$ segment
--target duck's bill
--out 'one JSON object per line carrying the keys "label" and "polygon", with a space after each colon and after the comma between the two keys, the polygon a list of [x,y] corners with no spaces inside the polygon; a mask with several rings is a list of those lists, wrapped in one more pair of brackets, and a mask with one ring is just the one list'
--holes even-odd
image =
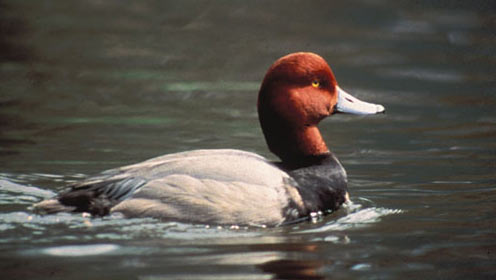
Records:
{"label": "duck's bill", "polygon": [[383,105],[365,102],[358,99],[349,94],[343,90],[337,85],[338,100],[335,109],[336,113],[346,113],[364,115],[368,114],[372,114],[385,113],[385,109]]}

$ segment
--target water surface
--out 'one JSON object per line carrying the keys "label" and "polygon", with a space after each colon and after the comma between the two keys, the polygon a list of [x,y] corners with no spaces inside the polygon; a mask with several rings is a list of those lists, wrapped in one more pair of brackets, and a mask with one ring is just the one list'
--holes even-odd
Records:
{"label": "water surface", "polygon": [[[76,1],[2,1],[0,12],[0,269],[10,279],[82,279],[95,278],[166,279],[389,279],[410,278],[437,279],[493,279],[496,275],[496,153],[495,6],[493,1],[383,1],[357,0],[332,3],[328,1]],[[364,117],[336,115],[319,125],[328,144],[347,169],[352,203],[322,219],[280,228],[221,227],[164,222],[152,219],[127,219],[117,216],[96,219],[78,214],[36,215],[28,208],[34,203],[51,196],[67,184],[103,170],[168,153],[200,148],[234,148],[252,151],[271,158],[258,125],[255,103],[259,84],[271,63],[282,55],[299,50],[317,52],[329,61],[342,88],[362,99],[385,105],[387,115]]]}

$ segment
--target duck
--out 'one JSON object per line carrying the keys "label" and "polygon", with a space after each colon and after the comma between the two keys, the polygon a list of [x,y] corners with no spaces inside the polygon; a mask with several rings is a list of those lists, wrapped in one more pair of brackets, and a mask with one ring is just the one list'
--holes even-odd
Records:
{"label": "duck", "polygon": [[260,125],[269,150],[281,160],[273,161],[252,152],[233,149],[204,149],[187,151],[164,155],[138,163],[105,171],[68,186],[64,191],[54,197],[35,204],[34,209],[42,214],[51,214],[59,212],[76,212],[89,213],[93,217],[101,217],[117,213],[125,218],[153,217],[160,220],[209,225],[279,226],[304,221],[315,215],[326,215],[339,209],[342,204],[349,200],[346,172],[339,160],[328,148],[317,126],[322,120],[336,113],[347,113],[365,115],[385,113],[384,106],[359,100],[340,88],[330,67],[323,57],[311,52],[299,52],[286,55],[278,59],[269,67],[261,84],[258,94],[257,106]]}

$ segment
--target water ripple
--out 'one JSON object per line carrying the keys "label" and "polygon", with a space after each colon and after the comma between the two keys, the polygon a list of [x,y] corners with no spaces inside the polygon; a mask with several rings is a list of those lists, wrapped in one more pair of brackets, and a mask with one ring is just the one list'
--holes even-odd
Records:
{"label": "water ripple", "polygon": [[379,207],[365,207],[360,204],[356,204],[350,201],[344,205],[343,210],[347,211],[348,214],[336,220],[331,221],[320,227],[312,229],[303,230],[298,233],[312,233],[334,231],[342,231],[357,228],[363,227],[378,222],[382,217],[390,215],[403,213],[405,211],[398,209],[390,209]]}

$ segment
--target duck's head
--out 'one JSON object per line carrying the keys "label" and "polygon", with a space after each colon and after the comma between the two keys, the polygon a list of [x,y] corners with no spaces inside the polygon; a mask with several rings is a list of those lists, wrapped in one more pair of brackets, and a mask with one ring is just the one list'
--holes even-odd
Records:
{"label": "duck's head", "polygon": [[371,114],[384,113],[384,106],[361,101],[347,93],[339,87],[330,67],[322,57],[312,53],[300,52],[290,54],[279,59],[271,66],[265,76],[260,89],[258,99],[258,110],[261,126],[270,150],[278,156],[285,162],[297,161],[302,158],[330,153],[323,140],[317,127],[318,123],[326,117],[337,112],[360,114]]}

